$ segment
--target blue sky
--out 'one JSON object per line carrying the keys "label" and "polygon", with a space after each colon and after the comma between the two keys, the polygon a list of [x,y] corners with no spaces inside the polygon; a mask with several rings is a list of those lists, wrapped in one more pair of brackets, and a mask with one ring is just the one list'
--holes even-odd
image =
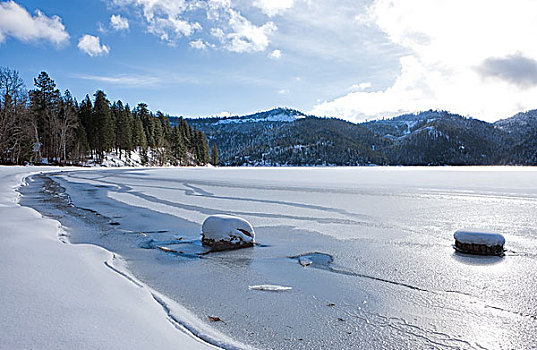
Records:
{"label": "blue sky", "polygon": [[79,99],[102,88],[111,100],[119,99],[132,105],[145,101],[151,109],[174,115],[203,116],[223,114],[244,114],[279,106],[286,106],[321,115],[335,116],[354,121],[428,109],[442,109],[491,121],[537,106],[537,48],[532,44],[537,32],[537,5],[530,0],[514,0],[509,2],[421,0],[396,1],[388,0],[251,0],[145,0],[29,1],[0,1],[0,65],[17,69],[31,89],[33,79],[41,70],[46,70],[62,90],[67,88]]}

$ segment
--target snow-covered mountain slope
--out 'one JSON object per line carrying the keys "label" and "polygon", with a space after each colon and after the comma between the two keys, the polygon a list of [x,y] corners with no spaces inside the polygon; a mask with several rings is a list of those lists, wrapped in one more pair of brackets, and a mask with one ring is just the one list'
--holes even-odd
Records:
{"label": "snow-covered mountain slope", "polygon": [[509,118],[497,121],[493,124],[508,134],[508,142],[513,145],[509,153],[509,162],[512,164],[537,165],[537,110],[530,110],[530,111],[519,113]]}
{"label": "snow-covered mountain slope", "polygon": [[306,117],[306,115],[296,110],[285,108],[277,108],[269,111],[257,113],[241,117],[237,116],[221,119],[215,122],[217,124],[245,123],[258,122],[293,122],[299,119]]}
{"label": "snow-covered mountain slope", "polygon": [[234,165],[340,165],[366,164],[439,165],[445,164],[458,165],[525,164],[533,164],[535,139],[532,135],[537,134],[536,110],[524,113],[494,124],[444,111],[434,110],[356,124],[333,118],[321,118],[309,116],[292,109],[279,108],[242,117],[190,119],[189,123],[206,134],[210,144],[216,143],[220,152],[220,158],[223,164]]}
{"label": "snow-covered mountain slope", "polygon": [[500,120],[494,123],[494,125],[502,129],[508,133],[514,138],[523,139],[534,133],[537,129],[537,110],[529,110],[531,111],[523,112],[519,113],[509,118]]}

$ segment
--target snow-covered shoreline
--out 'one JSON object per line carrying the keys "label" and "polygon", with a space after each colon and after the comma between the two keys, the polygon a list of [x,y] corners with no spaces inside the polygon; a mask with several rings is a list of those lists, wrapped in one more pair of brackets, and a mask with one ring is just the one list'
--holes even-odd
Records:
{"label": "snow-covered shoreline", "polygon": [[0,340],[0,348],[78,349],[145,349],[149,348],[168,349],[213,349],[217,347],[200,339],[228,348],[242,347],[197,319],[179,305],[141,283],[128,273],[120,257],[98,246],[82,244],[65,244],[58,238],[61,228],[58,221],[42,217],[37,211],[18,205],[19,196],[17,189],[24,184],[25,178],[36,173],[59,170],[58,168],[0,167],[0,263],[2,267],[0,274],[0,306],[2,310]]}
{"label": "snow-covered shoreline", "polygon": [[[537,206],[534,168],[421,168],[369,167],[365,168],[162,168],[82,169],[28,178],[20,190],[20,204],[61,222],[73,245],[57,243],[57,225],[39,235],[22,230],[26,238],[15,251],[6,245],[7,237],[18,243],[20,238],[10,233],[0,240],[1,255],[13,251],[12,262],[2,256],[2,263],[16,270],[10,275],[1,271],[2,282],[35,284],[28,298],[21,287],[2,290],[2,304],[15,294],[6,315],[14,321],[6,329],[11,340],[5,347],[14,348],[13,339],[35,339],[44,333],[39,343],[23,344],[15,348],[69,348],[83,342],[71,334],[80,331],[62,309],[64,298],[77,295],[82,273],[91,272],[90,295],[78,304],[69,299],[68,307],[95,309],[106,294],[140,293],[145,300],[104,304],[151,314],[160,324],[170,316],[212,343],[227,348],[248,348],[225,340],[210,327],[252,347],[281,349],[404,348],[422,349],[435,348],[491,349],[507,342],[520,349],[535,343],[535,273],[537,232],[532,224]],[[192,256],[203,251],[199,237],[201,224],[209,215],[239,215],[255,227],[257,246],[252,248]],[[453,251],[453,232],[463,226],[507,235],[507,253],[501,257],[473,257]],[[102,343],[88,343],[87,348],[132,347],[131,334],[147,323],[125,326],[120,321],[130,317],[129,311],[121,310],[121,315],[104,323],[109,326],[120,323],[118,330],[96,330]],[[0,193],[0,208],[16,205],[14,188],[23,181],[13,168],[0,168],[0,181],[7,190]],[[96,246],[106,247],[97,259],[90,256],[84,269],[79,269],[81,252]],[[57,280],[54,264],[74,270],[63,284],[48,282],[46,274]],[[42,218],[30,210],[23,226],[42,229]],[[98,285],[107,285],[102,276],[114,275],[116,290],[102,294]],[[89,333],[98,322],[76,319]],[[58,343],[65,319],[69,343]],[[148,340],[137,347],[166,348]],[[176,303],[183,305],[198,317],[190,318]],[[55,260],[60,248],[73,252]],[[47,312],[54,312],[50,327],[46,318]],[[32,300],[44,293],[46,302]],[[108,315],[101,311],[94,317],[99,320]],[[46,245],[36,236],[50,237]],[[178,348],[193,348],[178,341]],[[37,276],[25,276],[33,270],[39,271]],[[151,331],[153,337],[167,327]],[[17,258],[30,267],[20,267]],[[175,254],[158,247],[175,249]],[[14,216],[0,213],[12,221]],[[0,349],[5,342],[0,334]],[[45,170],[37,167],[26,172]],[[0,236],[6,232],[2,223]],[[24,326],[16,329],[18,320]],[[54,343],[45,343],[49,336]]]}

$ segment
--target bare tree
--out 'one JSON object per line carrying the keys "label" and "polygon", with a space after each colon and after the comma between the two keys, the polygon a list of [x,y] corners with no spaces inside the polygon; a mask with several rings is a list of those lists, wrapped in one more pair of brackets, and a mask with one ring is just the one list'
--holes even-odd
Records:
{"label": "bare tree", "polygon": [[4,67],[0,67],[0,156],[4,162],[18,162],[20,151],[26,135],[24,125],[22,118],[25,110],[27,99],[27,94],[24,86],[24,82],[17,71]]}
{"label": "bare tree", "polygon": [[62,99],[60,112],[57,119],[55,117],[53,128],[57,133],[59,140],[58,144],[59,148],[59,162],[65,164],[67,157],[67,146],[73,137],[77,126],[78,126],[78,118],[73,99],[72,98],[70,92],[66,90],[64,99]]}

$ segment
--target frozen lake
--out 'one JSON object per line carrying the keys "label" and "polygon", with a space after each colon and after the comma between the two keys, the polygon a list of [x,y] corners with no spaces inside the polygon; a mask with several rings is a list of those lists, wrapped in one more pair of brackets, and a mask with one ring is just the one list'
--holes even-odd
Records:
{"label": "frozen lake", "polygon": [[[136,277],[189,309],[206,322],[210,316],[218,317],[224,322],[210,322],[213,326],[240,342],[259,348],[291,349],[392,348],[461,348],[466,349],[533,348],[537,340],[537,169],[527,168],[224,168],[106,169],[84,170],[32,177],[29,186],[22,187],[22,203],[61,221],[72,242],[97,244],[122,256]],[[254,225],[259,245],[252,249],[197,255],[205,251],[198,243],[201,223],[210,214],[231,214],[243,217]],[[506,254],[502,257],[476,257],[456,253],[453,248],[453,232],[464,227],[500,233],[506,237]],[[250,285],[271,284],[292,287],[289,291],[274,292],[249,290]],[[157,247],[173,249],[166,252]]]}

